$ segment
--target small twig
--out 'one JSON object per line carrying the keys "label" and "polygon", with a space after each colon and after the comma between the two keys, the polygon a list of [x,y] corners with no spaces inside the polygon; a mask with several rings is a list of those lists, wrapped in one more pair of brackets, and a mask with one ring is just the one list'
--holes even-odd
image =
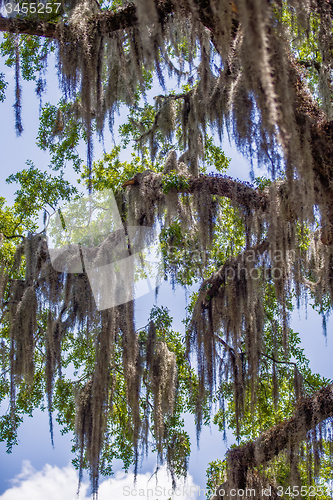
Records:
{"label": "small twig", "polygon": [[290,364],[295,366],[296,368],[297,366],[296,362],[285,361],[281,361],[277,360],[274,358],[270,356],[265,354],[262,352],[260,352],[260,356],[261,355],[271,360],[276,363],[283,364]]}
{"label": "small twig", "polygon": [[10,367],[5,370],[1,372],[1,377],[5,375],[6,373],[10,372]]}
{"label": "small twig", "polygon": [[6,237],[4,238],[9,239],[22,238],[23,241],[26,238],[22,235],[14,235],[8,236],[4,233],[2,233],[3,237]]}

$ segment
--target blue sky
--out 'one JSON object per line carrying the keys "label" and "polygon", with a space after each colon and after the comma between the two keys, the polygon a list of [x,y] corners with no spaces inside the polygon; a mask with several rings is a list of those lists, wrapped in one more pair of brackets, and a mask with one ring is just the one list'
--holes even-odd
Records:
{"label": "blue sky", "polygon": [[[59,428],[55,429],[55,448],[52,450],[48,427],[48,415],[36,410],[32,419],[27,417],[19,430],[19,444],[9,456],[5,452],[5,445],[0,442],[0,500],[52,498],[74,499],[77,485],[77,475],[70,465],[71,456],[69,435],[61,436]],[[13,70],[2,68],[9,82],[6,101],[0,104],[0,130],[1,144],[0,195],[5,197],[10,205],[13,200],[15,185],[6,185],[5,180],[7,176],[24,168],[26,160],[31,159],[39,169],[46,169],[49,159],[48,154],[41,151],[35,146],[38,124],[38,112],[39,104],[34,92],[33,82],[23,84],[22,113],[24,132],[18,139],[15,134],[13,105],[14,99]],[[311,369],[327,377],[333,377],[333,370],[331,361],[333,338],[329,321],[327,342],[322,333],[321,318],[308,306],[307,315],[304,309],[293,313],[291,326],[300,333],[305,354],[310,360]],[[202,431],[199,451],[196,447],[194,424],[191,416],[187,416],[185,422],[190,433],[193,450],[190,460],[188,486],[205,488],[205,473],[208,462],[223,457],[226,447],[215,425]],[[167,283],[162,284],[156,304],[167,306],[174,318],[174,328],[183,331],[182,321],[186,304],[185,292],[178,288],[174,293]],[[134,476],[130,474],[125,477],[121,469],[121,464],[115,464],[116,477],[110,481],[103,481],[100,492],[100,498],[125,498],[122,487],[130,487]],[[227,142],[223,145],[226,153],[232,160],[229,175],[248,181],[250,168],[247,162]],[[146,324],[150,309],[155,302],[155,296],[153,292],[137,300],[136,307],[136,319],[138,327]],[[43,102],[50,100],[54,105],[60,96],[57,85],[57,78],[50,58],[49,67],[48,90]],[[155,469],[155,457],[149,457],[140,470],[138,485],[147,485],[147,481]],[[161,469],[159,483],[167,488],[168,482],[165,469]],[[89,498],[86,476],[82,489],[82,498]],[[95,160],[102,154],[102,145],[95,144]],[[193,489],[191,499],[204,498],[203,494],[195,494]],[[111,147],[110,137],[106,135],[105,148]],[[73,175],[69,170],[68,178],[73,179]],[[176,498],[186,498],[185,494]]]}

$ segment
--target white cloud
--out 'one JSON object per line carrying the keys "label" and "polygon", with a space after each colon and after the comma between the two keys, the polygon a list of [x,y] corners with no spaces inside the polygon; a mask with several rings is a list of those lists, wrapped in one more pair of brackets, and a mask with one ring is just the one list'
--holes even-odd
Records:
{"label": "white cloud", "polygon": [[[74,468],[69,466],[62,469],[46,464],[41,471],[36,471],[31,465],[29,461],[23,461],[22,470],[12,481],[12,487],[6,490],[0,497],[1,500],[45,500],[46,498],[49,500],[74,500],[76,496],[78,481],[78,477]],[[83,484],[80,499],[84,500],[87,490],[87,485]]]}
{"label": "white cloud", "polygon": [[[90,500],[88,483],[81,484],[80,497],[76,497],[78,481],[77,471],[71,466],[60,469],[47,463],[41,471],[36,471],[31,465],[29,461],[23,461],[22,470],[12,481],[12,486],[0,496],[0,500],[77,500]],[[156,482],[156,476],[149,472],[142,474],[138,474],[135,486],[133,473],[126,473],[119,471],[111,478],[101,482],[98,496],[99,500],[122,500],[131,499],[166,500],[170,498],[182,500],[205,500],[205,494],[202,489],[199,493],[199,488],[194,482],[192,476],[188,475],[186,483],[180,482],[176,491],[172,495],[171,486],[171,480],[167,473],[166,468],[162,467],[158,472]]]}

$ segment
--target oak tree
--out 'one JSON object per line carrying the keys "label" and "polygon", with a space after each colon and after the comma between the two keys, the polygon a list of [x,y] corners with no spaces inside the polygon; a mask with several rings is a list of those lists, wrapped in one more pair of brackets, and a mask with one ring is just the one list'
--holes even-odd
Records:
{"label": "oak tree", "polygon": [[[2,231],[9,253],[2,256],[3,355],[10,377],[3,382],[10,394],[11,411],[7,419],[6,436],[13,442],[25,391],[38,400],[45,380],[52,429],[52,408],[58,405],[63,423],[75,429],[79,468],[90,469],[93,492],[97,493],[99,471],[109,472],[113,456],[137,464],[152,435],[161,461],[165,455],[171,473],[184,473],[190,445],[180,423],[184,399],[195,414],[198,431],[213,407],[211,402],[228,400],[236,435],[246,435],[246,420],[264,407],[262,386],[271,391],[273,403],[277,409],[287,375],[278,366],[293,366],[293,411],[285,409],[278,421],[270,420],[256,428],[257,435],[247,434],[248,441],[227,453],[225,485],[237,488],[274,486],[270,498],[277,497],[274,461],[283,455],[289,462],[289,484],[300,483],[306,442],[308,481],[318,476],[320,459],[330,455],[330,420],[333,415],[333,389],[328,380],[313,382],[291,358],[292,338],[288,324],[293,297],[299,305],[308,292],[325,318],[331,307],[333,290],[332,83],[332,3],[325,0],[179,0],[137,0],[132,3],[84,1],[40,4],[40,13],[32,2],[20,5],[18,15],[0,17],[0,30],[6,33],[1,51],[16,71],[16,131],[22,134],[20,77],[35,80],[40,95],[44,84],[43,70],[50,52],[56,54],[63,100],[56,106],[44,106],[38,144],[52,152],[51,168],[62,171],[67,160],[80,172],[92,199],[105,188],[114,189],[127,248],[143,248],[152,236],[149,231],[130,232],[130,228],[162,227],[160,239],[166,277],[185,285],[201,279],[200,291],[193,296],[187,320],[185,346],[171,330],[166,310],[153,310],[148,327],[137,332],[134,325],[134,305],[132,299],[99,311],[85,267],[71,248],[66,255],[67,266],[83,265],[73,273],[54,269],[44,235],[23,232],[16,234],[30,205],[34,211],[75,195],[61,175],[48,183],[34,166],[11,178],[22,184],[16,201],[17,219],[5,216]],[[107,120],[112,130],[114,115],[121,104],[128,107],[129,121],[121,130],[124,145],[133,139],[142,159],[122,163],[116,147],[98,163],[93,163],[93,135],[102,134]],[[231,135],[240,151],[266,168],[267,177],[251,185],[226,176],[227,159],[208,135],[209,127],[220,137]],[[178,78],[180,91],[155,96],[154,107],[142,100],[152,86],[152,75],[156,75],[165,90],[167,78]],[[88,254],[95,267],[109,264],[104,259],[117,237],[112,232]],[[71,385],[55,373],[71,362],[78,369],[84,361],[84,374]],[[80,137],[87,142],[86,168],[74,152]],[[7,246],[23,234],[14,257]],[[216,166],[218,173],[209,175],[204,171],[207,161]],[[196,371],[190,367],[194,355]],[[224,422],[223,411],[216,419]]]}

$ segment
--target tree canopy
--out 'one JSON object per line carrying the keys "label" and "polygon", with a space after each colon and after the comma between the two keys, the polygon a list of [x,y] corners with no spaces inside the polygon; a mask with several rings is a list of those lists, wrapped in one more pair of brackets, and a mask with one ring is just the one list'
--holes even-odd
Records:
{"label": "tree canopy", "polygon": [[[214,418],[222,430],[227,425],[233,429],[239,444],[228,451],[225,462],[210,464],[209,485],[223,481],[225,488],[257,487],[263,498],[277,498],[280,487],[324,484],[328,479],[332,447],[333,387],[329,381],[311,373],[299,345],[299,336],[288,327],[291,309],[310,296],[325,322],[333,300],[332,71],[332,2],[324,0],[195,0],[77,1],[67,2],[1,4],[0,30],[4,32],[1,50],[8,66],[15,68],[15,126],[18,134],[24,133],[21,115],[22,79],[36,81],[36,93],[42,100],[48,57],[55,55],[62,98],[57,105],[46,103],[41,109],[37,146],[51,153],[49,177],[31,162],[7,181],[19,183],[14,206],[10,210],[1,199],[1,233],[2,361],[1,396],[10,398],[10,411],[1,419],[0,434],[11,449],[23,414],[42,404],[46,392],[51,434],[54,410],[65,430],[75,430],[75,462],[80,471],[89,468],[93,493],[97,492],[99,473],[111,474],[113,458],[121,458],[127,468],[152,448],[167,465],[173,477],[185,475],[191,446],[181,417],[186,410],[196,415],[197,434],[220,404]],[[200,282],[185,315],[186,337],[173,330],[169,310],[154,307],[146,326],[137,330],[132,290],[141,274],[145,279],[152,273],[146,248],[155,241],[157,232],[161,256],[159,276],[186,287]],[[215,140],[230,135],[253,169],[254,160],[267,171],[265,176],[246,183],[227,176],[229,160]],[[103,137],[106,125],[114,132],[114,116],[121,106],[127,107],[127,121],[119,127],[119,142],[97,161],[92,154],[95,136]],[[90,197],[86,198],[63,177],[69,162],[78,175]],[[115,285],[112,293],[100,288],[100,276],[106,273]],[[164,92],[149,102],[156,78]],[[121,151],[132,146],[132,161],[122,161]],[[45,230],[37,232],[39,210],[43,210]],[[81,140],[87,145],[86,162],[77,151]],[[0,83],[0,101],[5,98],[6,82],[3,74]],[[57,253],[48,244],[51,233],[61,251]],[[177,91],[167,91],[169,81],[177,82]],[[140,254],[141,272],[133,263]]]}

